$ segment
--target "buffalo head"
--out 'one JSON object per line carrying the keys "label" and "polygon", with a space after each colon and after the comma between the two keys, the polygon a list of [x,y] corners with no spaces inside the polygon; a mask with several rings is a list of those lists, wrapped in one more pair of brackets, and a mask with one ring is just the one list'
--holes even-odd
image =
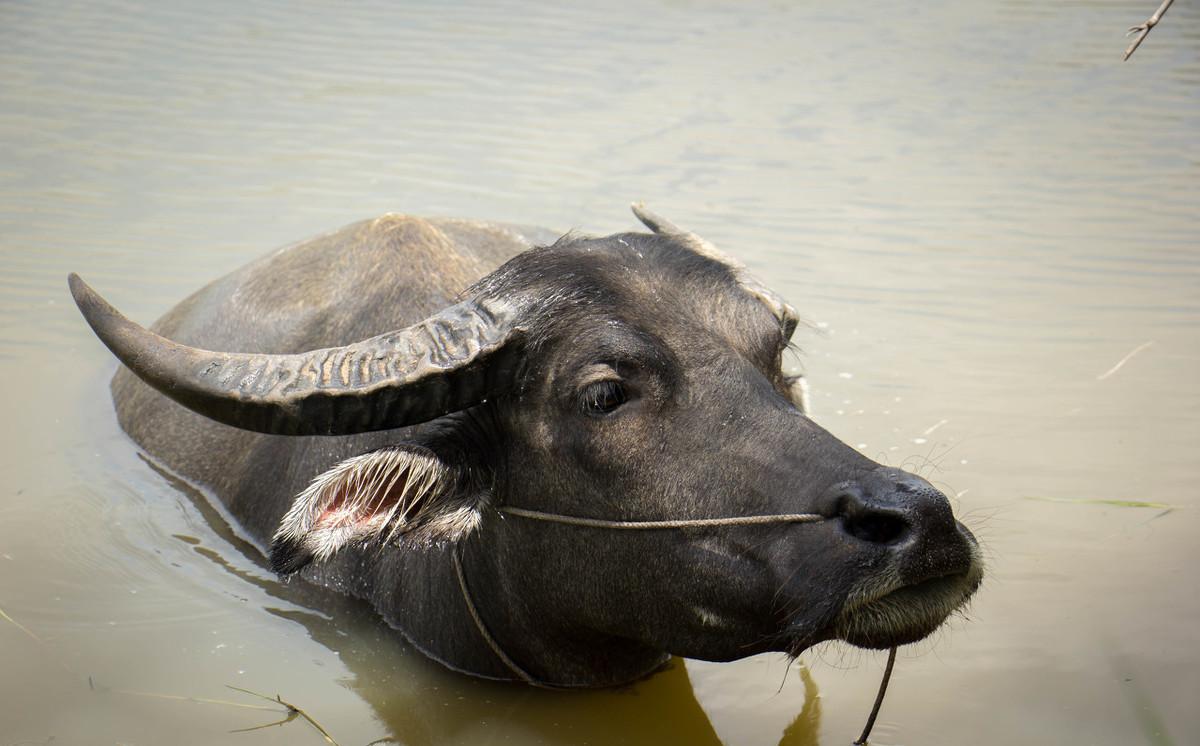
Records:
{"label": "buffalo head", "polygon": [[[348,553],[360,558],[349,572],[371,573],[375,587],[357,592],[386,607],[414,588],[390,587],[386,568],[405,566],[397,557],[442,551],[458,570],[459,587],[441,588],[443,595],[461,593],[494,654],[530,679],[553,684],[610,684],[641,674],[669,654],[724,661],[770,650],[795,654],[818,642],[835,639],[880,649],[925,638],[970,597],[983,576],[976,541],[955,518],[945,496],[919,477],[873,462],[838,440],[806,416],[780,360],[796,324],[795,311],[712,245],[641,209],[634,210],[652,232],[564,239],[517,255],[468,289],[457,303],[413,326],[340,347],[293,354],[209,351],[177,344],[128,321],[74,276],[70,282],[77,302],[97,334],[135,374],[168,397],[220,423],[268,434],[345,436],[387,430],[395,442],[322,469],[280,518],[270,554],[279,573],[310,572]],[[736,525],[687,525],[711,517],[800,515],[809,519]],[[446,663],[466,671],[480,671],[457,646],[426,641]],[[623,522],[676,522],[665,529],[627,530]],[[592,525],[535,519],[539,514],[595,520]]]}

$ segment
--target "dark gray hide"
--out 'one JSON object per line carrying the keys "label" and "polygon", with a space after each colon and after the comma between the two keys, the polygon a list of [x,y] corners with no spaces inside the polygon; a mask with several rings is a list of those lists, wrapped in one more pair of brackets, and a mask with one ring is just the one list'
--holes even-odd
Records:
{"label": "dark gray hide", "polygon": [[[112,381],[120,424],[157,461],[218,497],[279,571],[365,599],[419,649],[452,668],[483,677],[516,678],[504,655],[541,684],[601,687],[626,682],[654,670],[670,654],[725,661],[769,650],[795,654],[820,640],[839,639],[874,648],[924,638],[971,596],[983,574],[974,538],[954,518],[944,496],[921,479],[874,463],[835,439],[801,412],[779,362],[796,321],[791,308],[705,241],[641,210],[638,215],[654,232],[590,238],[475,222],[390,215],[283,249],[205,287],[170,311],[147,332],[118,314],[76,277],[71,290],[93,329],[126,364]],[[506,506],[615,521],[812,513],[827,519],[812,523],[648,531],[618,531],[541,522],[499,513]],[[460,551],[464,578],[494,647],[472,619],[451,559]]]}

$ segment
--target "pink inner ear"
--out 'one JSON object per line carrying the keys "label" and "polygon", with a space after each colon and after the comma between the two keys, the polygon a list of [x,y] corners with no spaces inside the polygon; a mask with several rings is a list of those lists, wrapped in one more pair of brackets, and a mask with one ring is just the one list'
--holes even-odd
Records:
{"label": "pink inner ear", "polygon": [[[378,494],[366,500],[354,499],[353,484],[341,481],[330,487],[314,522],[313,530],[344,528],[359,525],[365,525],[385,517],[391,512],[396,501],[403,493],[406,481],[402,475],[385,492],[382,485],[373,486]],[[390,475],[383,485],[392,481]],[[369,484],[366,489],[373,489]]]}

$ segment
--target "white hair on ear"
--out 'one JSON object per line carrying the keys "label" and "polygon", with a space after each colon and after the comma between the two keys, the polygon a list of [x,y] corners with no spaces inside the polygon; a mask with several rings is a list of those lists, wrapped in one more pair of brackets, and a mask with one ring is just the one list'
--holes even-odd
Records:
{"label": "white hair on ear", "polygon": [[449,506],[439,504],[439,499],[452,481],[448,468],[431,452],[424,449],[400,446],[387,448],[346,459],[317,477],[299,496],[282,520],[274,539],[308,549],[317,560],[325,560],[347,543],[381,539],[390,542],[417,528],[421,528],[419,542],[437,539],[457,540],[475,528],[479,520],[479,509],[466,502]]}
{"label": "white hair on ear", "polygon": [[464,501],[451,509],[440,511],[426,522],[419,527],[420,536],[419,540],[426,542],[441,540],[457,541],[470,533],[478,527],[482,517],[480,506],[477,502]]}
{"label": "white hair on ear", "polygon": [[789,395],[799,411],[812,418],[812,411],[810,389],[806,376],[801,375],[797,375],[788,379],[788,387]]}

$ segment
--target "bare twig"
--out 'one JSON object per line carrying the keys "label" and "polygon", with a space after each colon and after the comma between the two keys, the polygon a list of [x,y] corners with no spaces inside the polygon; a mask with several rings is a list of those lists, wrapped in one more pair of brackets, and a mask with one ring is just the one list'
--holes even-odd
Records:
{"label": "bare twig", "polygon": [[245,733],[277,726],[284,725],[293,721],[298,715],[298,711],[289,708],[285,717],[280,720],[256,726],[231,730],[230,733]]}
{"label": "bare twig", "polygon": [[[278,695],[272,697],[246,689],[230,685],[225,685],[230,689],[261,698],[262,699],[280,704],[287,708],[289,716],[286,720],[279,722],[288,722],[297,714],[310,723],[323,737],[332,746],[339,746],[324,727],[302,709],[284,700]],[[266,726],[275,725],[280,723],[272,723]]]}
{"label": "bare twig", "polygon": [[950,419],[942,419],[938,421],[938,422],[924,430],[921,434],[923,436],[928,436],[941,427],[950,422]]}
{"label": "bare twig", "polygon": [[[278,711],[274,708],[261,705],[255,705],[224,700],[153,692],[148,692],[101,687],[101,690],[115,694],[172,701],[189,702],[208,705],[216,705],[258,710]],[[88,684],[92,684],[90,676]]]}
{"label": "bare twig", "polygon": [[1140,345],[1127,354],[1108,370],[1097,376],[1096,380],[1102,381],[1108,378],[1114,374],[1119,370],[1136,355],[1148,348],[1154,344],[1153,339]]}
{"label": "bare twig", "polygon": [[1166,11],[1172,5],[1173,0],[1163,0],[1163,2],[1150,18],[1142,24],[1131,27],[1127,33],[1127,36],[1137,33],[1138,35],[1126,50],[1123,58],[1126,62],[1140,45],[1149,33],[1152,28],[1159,22]]}
{"label": "bare twig", "polygon": [[1046,502],[1101,505],[1107,505],[1119,507],[1142,508],[1153,508],[1171,510],[1178,510],[1180,506],[1148,501],[1119,499],[1091,498],[1070,498],[1039,496],[1025,496],[1025,499]]}
{"label": "bare twig", "polygon": [[14,619],[0,608],[0,618],[12,624],[36,642],[40,643],[44,642],[40,638],[29,629]]}
{"label": "bare twig", "polygon": [[79,677],[75,671],[56,655],[54,650],[48,644],[46,639],[40,637],[27,627],[8,614],[2,609],[0,609],[0,619],[9,622],[40,646],[43,650],[56,664],[60,668],[69,675]]}

